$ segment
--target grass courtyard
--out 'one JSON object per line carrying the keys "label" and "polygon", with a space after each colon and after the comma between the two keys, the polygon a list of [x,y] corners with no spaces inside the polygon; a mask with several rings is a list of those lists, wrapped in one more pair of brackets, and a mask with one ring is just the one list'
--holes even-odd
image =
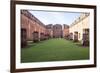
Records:
{"label": "grass courtyard", "polygon": [[21,51],[21,61],[22,63],[29,62],[40,62],[55,61],[63,61],[67,60],[65,61],[70,60],[84,60],[89,59],[89,47],[84,47],[79,44],[80,43],[75,43],[72,41],[64,40],[66,39],[62,39],[58,38],[60,39],[51,39],[39,42],[40,43],[32,43],[32,42],[28,44],[29,45],[25,48],[22,48]]}

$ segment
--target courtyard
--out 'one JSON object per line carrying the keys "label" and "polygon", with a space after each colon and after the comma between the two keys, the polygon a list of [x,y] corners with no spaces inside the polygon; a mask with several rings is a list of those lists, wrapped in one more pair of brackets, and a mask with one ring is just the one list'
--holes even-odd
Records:
{"label": "courtyard", "polygon": [[31,62],[41,62],[56,61],[66,61],[71,60],[69,61],[74,60],[84,60],[89,59],[89,47],[83,46],[82,46],[80,42],[75,42],[71,41],[61,38],[54,38],[52,39],[51,39],[43,41],[37,42],[39,43],[28,42],[28,45],[25,47],[21,49],[21,61],[22,63]]}

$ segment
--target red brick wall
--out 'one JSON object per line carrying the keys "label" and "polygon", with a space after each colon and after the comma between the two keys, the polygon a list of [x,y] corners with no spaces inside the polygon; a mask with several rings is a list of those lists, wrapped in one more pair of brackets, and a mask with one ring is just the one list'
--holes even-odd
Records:
{"label": "red brick wall", "polygon": [[[57,37],[62,37],[63,36],[64,37],[68,35],[69,33],[69,28],[66,28],[69,26],[65,25],[65,27],[62,31],[62,26],[60,24],[52,25],[47,25],[47,28],[43,23],[42,25],[42,21],[41,23],[35,16],[33,16],[33,20],[29,12],[27,11],[24,12],[27,14],[21,13],[21,28],[22,28],[26,29],[27,33],[27,40],[33,40],[33,32],[38,32],[39,34],[39,38],[40,40],[41,36],[40,34],[43,33],[44,35],[48,35],[47,34],[51,37],[54,37],[52,36],[59,38]],[[29,13],[29,17],[28,15]],[[42,37],[43,37],[43,36],[42,35]]]}
{"label": "red brick wall", "polygon": [[46,28],[40,24],[30,19],[26,16],[23,14],[21,14],[21,28],[25,28],[27,32],[27,40],[33,40],[33,34],[31,34],[35,31],[39,32],[39,39],[40,37],[40,33],[44,33],[45,35],[46,29]]}
{"label": "red brick wall", "polygon": [[65,37],[69,35],[69,29],[63,29],[63,37]]}
{"label": "red brick wall", "polygon": [[58,38],[62,37],[62,26],[58,24],[57,24],[53,26],[53,37]]}

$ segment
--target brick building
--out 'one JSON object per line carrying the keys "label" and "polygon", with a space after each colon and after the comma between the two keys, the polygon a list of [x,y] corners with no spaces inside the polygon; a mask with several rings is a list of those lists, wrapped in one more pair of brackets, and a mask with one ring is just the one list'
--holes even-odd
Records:
{"label": "brick building", "polygon": [[63,24],[63,37],[66,39],[70,38],[69,37],[69,25]]}
{"label": "brick building", "polygon": [[83,13],[80,15],[81,16],[77,18],[71,25],[69,29],[70,36],[70,40],[71,39],[75,41],[81,41],[83,45],[86,44],[84,45],[89,45],[89,23],[90,25],[89,20],[90,16],[89,13]]}
{"label": "brick building", "polygon": [[56,38],[62,38],[63,36],[62,26],[60,24],[57,24],[53,25],[53,37]]}
{"label": "brick building", "polygon": [[[31,41],[36,42],[44,39],[45,38],[47,29],[46,29],[44,24],[33,15],[29,12],[26,10],[21,10],[21,41],[23,46],[27,44],[27,41]],[[23,42],[24,42],[24,43],[23,44]]]}
{"label": "brick building", "polygon": [[21,43],[22,47],[23,47],[27,45],[27,41],[31,41],[36,42],[43,40],[45,40],[51,38],[61,38],[70,39],[76,41],[81,41],[87,43],[87,41],[84,41],[87,39],[89,43],[89,13],[82,13],[81,16],[76,19],[70,26],[65,24],[61,25],[62,24],[50,24],[46,25],[43,23],[37,18],[28,11],[26,10],[21,10]]}
{"label": "brick building", "polygon": [[62,38],[64,35],[64,37],[67,36],[68,32],[68,26],[66,25],[64,25],[64,30],[62,29],[62,25],[58,24],[52,25],[54,24],[50,24],[46,25],[44,24],[38,19],[28,11],[26,10],[21,10],[21,39],[22,45],[27,45],[27,41],[31,41],[36,42],[47,39],[52,38]]}
{"label": "brick building", "polygon": [[49,38],[53,38],[53,24],[50,24],[46,25],[46,27]]}

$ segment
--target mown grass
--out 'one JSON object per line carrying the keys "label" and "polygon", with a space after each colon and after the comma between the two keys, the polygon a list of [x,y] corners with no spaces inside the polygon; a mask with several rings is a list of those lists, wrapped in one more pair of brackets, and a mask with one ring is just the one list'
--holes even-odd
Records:
{"label": "mown grass", "polygon": [[38,62],[53,61],[63,61],[67,60],[65,61],[70,60],[82,60],[89,59],[89,47],[84,47],[80,45],[78,44],[80,43],[74,43],[74,42],[63,39],[49,39],[49,40],[38,42],[40,43],[30,43],[26,48],[22,48],[21,51],[21,61],[22,63],[27,62]]}

